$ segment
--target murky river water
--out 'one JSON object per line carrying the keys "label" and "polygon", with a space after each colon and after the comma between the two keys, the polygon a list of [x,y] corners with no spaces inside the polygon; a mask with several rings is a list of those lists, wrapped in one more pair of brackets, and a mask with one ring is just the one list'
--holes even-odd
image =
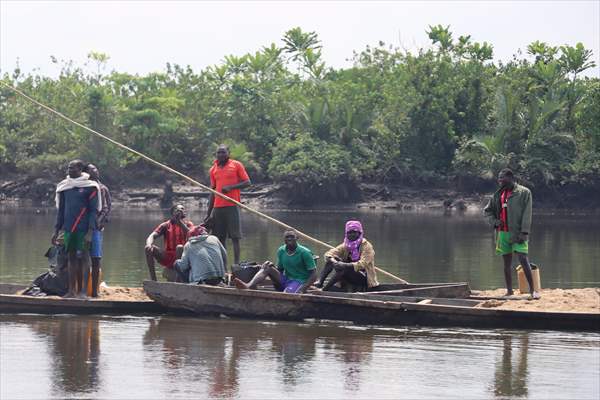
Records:
{"label": "murky river water", "polygon": [[[598,398],[600,394],[600,333],[454,329],[361,327],[350,325],[270,322],[162,316],[142,317],[0,315],[0,398],[319,398]],[[501,260],[494,256],[491,232],[479,217],[451,215],[386,213],[301,213],[275,213],[271,214],[329,243],[339,242],[345,219],[358,217],[364,224],[367,237],[375,244],[377,265],[412,282],[469,281],[472,288],[490,288],[503,286]],[[548,215],[535,217],[530,247],[532,260],[541,265],[543,287],[579,287],[600,286],[600,218]],[[28,282],[43,271],[46,263],[43,256],[52,233],[54,211],[35,213],[31,210],[19,211],[0,209],[0,282]],[[105,237],[104,277],[109,285],[139,285],[146,276],[142,250],[145,237],[163,219],[161,213],[138,211],[116,212]],[[272,258],[283,231],[245,213],[242,258],[256,261]],[[191,220],[200,221],[202,214],[191,212]]]}

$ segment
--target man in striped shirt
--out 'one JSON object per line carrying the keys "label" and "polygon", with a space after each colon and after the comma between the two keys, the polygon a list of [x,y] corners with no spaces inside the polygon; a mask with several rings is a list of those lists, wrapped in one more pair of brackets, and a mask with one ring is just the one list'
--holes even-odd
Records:
{"label": "man in striped shirt", "polygon": [[108,216],[111,212],[112,206],[110,191],[100,180],[100,175],[97,167],[93,164],[88,164],[85,170],[90,176],[90,180],[96,181],[99,186],[102,200],[101,209],[96,216],[95,225],[92,231],[90,251],[91,265],[91,269],[92,297],[98,297],[99,282],[101,266],[104,227],[108,221]]}

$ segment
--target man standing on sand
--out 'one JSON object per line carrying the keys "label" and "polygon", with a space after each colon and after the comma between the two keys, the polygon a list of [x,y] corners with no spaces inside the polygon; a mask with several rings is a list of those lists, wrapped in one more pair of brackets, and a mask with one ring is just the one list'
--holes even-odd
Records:
{"label": "man standing on sand", "polygon": [[[232,202],[224,199],[211,193],[209,198],[207,216],[204,223],[212,227],[212,233],[219,238],[224,247],[226,244],[226,238],[230,237],[233,245],[234,259],[234,264],[239,264],[240,260],[240,248],[241,230],[240,211],[238,206]],[[247,173],[242,163],[229,158],[229,150],[226,145],[220,144],[216,151],[216,159],[209,172],[210,173],[211,187],[218,192],[222,193],[235,200],[240,202],[240,189],[250,186],[251,182]]]}
{"label": "man standing on sand", "polygon": [[512,271],[512,254],[516,252],[528,282],[532,299],[540,299],[540,294],[534,290],[532,274],[528,258],[528,237],[531,228],[532,212],[532,196],[529,189],[516,183],[511,169],[503,169],[498,176],[498,183],[500,187],[494,194],[484,209],[484,213],[488,218],[491,224],[496,230],[496,253],[503,256],[504,266],[504,273],[507,291],[506,296],[513,296],[511,269]]}
{"label": "man standing on sand", "polygon": [[73,297],[81,292],[83,285],[83,271],[86,237],[88,230],[94,227],[97,212],[101,209],[102,201],[98,183],[89,179],[89,175],[83,172],[85,165],[81,160],[74,160],[68,163],[68,176],[56,186],[56,205],[58,210],[54,234],[51,239],[51,244],[56,245],[59,232],[64,230],[64,244],[68,257],[68,291],[65,297]]}
{"label": "man standing on sand", "polygon": [[102,250],[104,228],[108,220],[108,216],[112,208],[111,196],[109,190],[99,179],[99,172],[97,168],[94,164],[88,164],[85,170],[89,175],[91,180],[97,182],[99,186],[101,194],[101,209],[96,216],[95,226],[92,231],[91,244],[90,249],[91,265],[92,297],[97,297],[98,295],[99,278],[101,266]]}
{"label": "man standing on sand", "polygon": [[[174,268],[174,263],[177,258],[177,248],[180,244],[182,246],[187,242],[190,232],[194,227],[193,223],[186,220],[185,208],[180,203],[171,207],[171,218],[156,227],[146,240],[145,252],[147,264],[151,280],[156,281],[155,260],[165,267],[163,270],[163,275],[169,282],[173,282],[177,281],[177,274]],[[162,250],[154,244],[154,240],[162,235],[166,249]]]}

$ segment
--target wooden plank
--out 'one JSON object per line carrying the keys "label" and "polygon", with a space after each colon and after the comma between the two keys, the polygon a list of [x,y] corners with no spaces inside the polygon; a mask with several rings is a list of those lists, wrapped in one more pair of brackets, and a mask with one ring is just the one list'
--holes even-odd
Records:
{"label": "wooden plank", "polygon": [[468,283],[456,283],[456,284],[416,287],[397,290],[378,291],[370,292],[368,293],[375,295],[402,296],[421,296],[430,297],[453,298],[468,298],[470,295],[470,289]]}

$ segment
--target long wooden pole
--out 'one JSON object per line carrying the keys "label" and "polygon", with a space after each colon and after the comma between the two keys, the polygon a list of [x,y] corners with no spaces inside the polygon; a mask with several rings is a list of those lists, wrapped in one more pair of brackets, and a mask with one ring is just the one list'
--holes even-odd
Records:
{"label": "long wooden pole", "polygon": [[[1,81],[1,85],[9,89],[49,112],[56,115],[65,120],[106,140],[115,145],[141,157],[149,162],[178,176],[187,181],[212,193],[224,199],[232,202],[238,206],[246,210],[270,221],[288,230],[295,230],[298,235],[314,243],[329,249],[333,248],[333,246],[309,235],[268,215],[263,213],[235,200],[224,194],[217,191],[170,167],[153,159],[138,151],[118,142],[113,139],[94,130],[35,100],[18,89]],[[404,280],[380,268],[376,267],[377,271],[389,277],[401,282],[405,282]]]}

